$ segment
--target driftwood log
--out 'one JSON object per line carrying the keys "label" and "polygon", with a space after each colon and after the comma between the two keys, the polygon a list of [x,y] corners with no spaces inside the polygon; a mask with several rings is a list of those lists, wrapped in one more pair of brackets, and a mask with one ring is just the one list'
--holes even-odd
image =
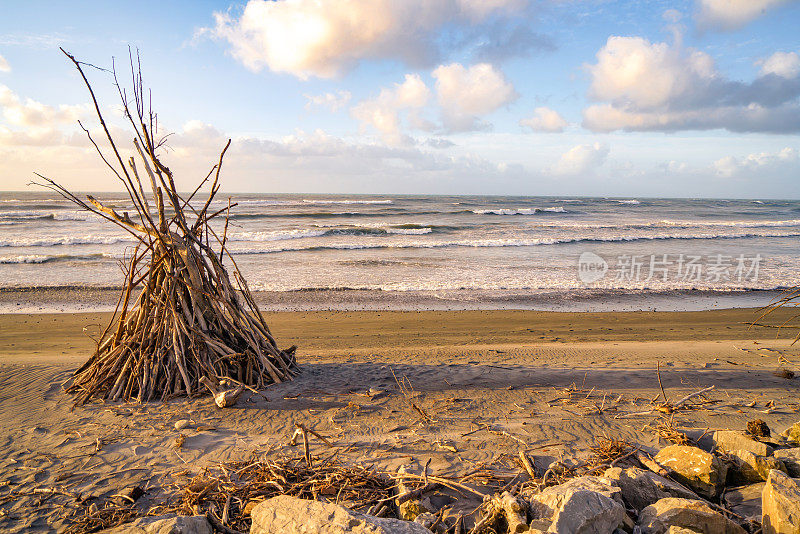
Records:
{"label": "driftwood log", "polygon": [[[133,157],[124,158],[110,132],[82,63],[61,49],[78,70],[87,88],[109,147],[104,151],[81,124],[103,161],[125,188],[135,213],[120,212],[89,195],[84,200],[49,178],[39,175],[42,185],[130,233],[137,242],[124,261],[125,283],[113,317],[98,341],[93,355],[75,373],[65,386],[80,405],[92,399],[149,401],[183,395],[193,396],[222,391],[227,382],[252,390],[291,379],[297,371],[294,349],[280,350],[226,245],[230,199],[225,207],[214,212],[209,210],[220,187],[219,181],[223,160],[231,140],[223,149],[215,165],[190,196],[180,195],[171,172],[158,156],[164,140],[156,141],[157,117],[149,106],[138,64],[131,56],[132,102],[112,71],[126,118],[133,130]],[[202,203],[191,203],[201,188],[208,183],[210,193]],[[222,405],[236,401],[230,393],[223,396]],[[227,269],[233,267],[234,284]]]}

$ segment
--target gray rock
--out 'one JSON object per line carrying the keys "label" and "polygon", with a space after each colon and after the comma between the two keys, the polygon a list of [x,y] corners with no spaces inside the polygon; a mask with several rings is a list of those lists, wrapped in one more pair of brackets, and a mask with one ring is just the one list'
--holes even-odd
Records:
{"label": "gray rock", "polygon": [[252,523],[250,534],[430,534],[429,530],[419,524],[395,519],[387,519],[364,515],[335,504],[301,499],[285,495],[280,495],[257,504],[251,512]]}
{"label": "gray rock", "polygon": [[800,422],[798,422],[793,425],[780,434],[788,440],[788,441],[800,444]]}
{"label": "gray rock", "polygon": [[560,506],[553,516],[549,532],[560,534],[607,534],[625,523],[626,513],[623,507],[613,499],[595,491],[583,489],[574,489],[567,492]]}
{"label": "gray rock", "polygon": [[655,457],[655,461],[663,467],[673,471],[677,480],[705,497],[713,498],[717,495],[725,483],[727,472],[727,465],[715,456],[696,447],[680,445],[672,445],[661,450]]}
{"label": "gray rock", "polygon": [[770,472],[762,493],[762,528],[764,534],[795,534],[800,533],[800,479],[794,479],[779,471],[774,470]]}
{"label": "gray rock", "polygon": [[713,433],[713,439],[714,445],[719,451],[731,453],[736,450],[744,450],[759,456],[770,456],[773,451],[773,447],[755,439],[750,435],[742,431],[728,430],[720,430]]}
{"label": "gray rock", "polygon": [[205,516],[178,516],[171,515],[167,516],[160,516],[139,518],[130,523],[101,531],[101,534],[212,534],[213,531]]}
{"label": "gray rock", "polygon": [[760,523],[762,516],[762,492],[766,482],[762,482],[754,484],[735,488],[727,489],[724,496],[724,505],[733,512],[749,520],[754,520]]}
{"label": "gray rock", "polygon": [[800,477],[800,448],[791,448],[789,449],[780,449],[775,451],[773,455],[776,459],[782,461],[786,468],[786,472],[792,477]]}
{"label": "gray rock", "polygon": [[698,499],[697,495],[689,489],[655,473],[635,467],[624,468],[613,467],[606,470],[603,476],[617,486],[621,487],[623,497],[629,506],[639,511],[663,498],[676,497],[691,499]]}
{"label": "gray rock", "polygon": [[642,534],[667,534],[673,526],[705,534],[746,534],[745,530],[739,525],[731,521],[715,511],[708,505],[702,501],[676,498],[665,498],[643,509],[639,517],[639,524]]}
{"label": "gray rock", "polygon": [[750,484],[760,482],[766,480],[771,470],[775,469],[786,472],[783,462],[771,456],[760,456],[746,450],[735,450],[729,453],[735,464],[735,469],[732,477],[736,483],[743,484]]}
{"label": "gray rock", "polygon": [[578,490],[587,490],[596,492],[613,500],[623,506],[622,492],[621,488],[615,485],[612,480],[603,477],[581,476],[569,480],[565,483],[547,488],[531,498],[531,514],[538,518],[551,518],[561,506],[567,496]]}
{"label": "gray rock", "polygon": [[667,534],[702,534],[702,531],[700,531],[689,528],[677,526],[670,526],[668,530],[667,529]]}

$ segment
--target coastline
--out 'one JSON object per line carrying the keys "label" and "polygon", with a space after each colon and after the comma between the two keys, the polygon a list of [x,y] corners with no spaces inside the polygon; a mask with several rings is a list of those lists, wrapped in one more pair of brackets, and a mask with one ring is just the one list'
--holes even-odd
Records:
{"label": "coastline", "polygon": [[[337,289],[321,288],[289,291],[252,291],[261,311],[274,312],[317,311],[427,311],[490,310],[521,310],[567,312],[681,311],[697,311],[736,308],[758,308],[766,306],[785,295],[782,290],[657,290],[643,289],[517,290],[478,289],[393,291],[341,288]],[[0,287],[0,314],[15,313],[72,313],[113,311],[122,289],[114,287],[71,286],[28,286],[24,287]]]}

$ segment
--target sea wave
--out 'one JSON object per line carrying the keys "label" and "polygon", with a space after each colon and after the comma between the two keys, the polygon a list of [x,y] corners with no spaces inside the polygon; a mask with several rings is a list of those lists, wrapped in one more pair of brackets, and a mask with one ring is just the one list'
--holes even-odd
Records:
{"label": "sea wave", "polygon": [[239,232],[231,235],[229,239],[233,241],[250,241],[265,242],[331,236],[364,236],[393,234],[400,235],[420,235],[432,233],[434,228],[415,225],[399,225],[386,227],[370,226],[336,227],[322,227],[318,229],[301,229],[274,231]]}
{"label": "sea wave", "polygon": [[555,207],[537,208],[509,208],[487,209],[471,210],[472,213],[482,215],[532,215],[545,212],[552,213],[566,213],[566,210],[560,206],[553,206]]}
{"label": "sea wave", "polygon": [[75,255],[66,254],[56,255],[44,255],[36,254],[22,255],[0,256],[0,264],[38,264],[65,261],[95,261],[116,256],[110,254],[98,253],[99,254]]}
{"label": "sea wave", "polygon": [[125,242],[130,242],[135,241],[133,237],[122,235],[85,235],[83,236],[64,236],[42,237],[20,237],[9,239],[0,239],[0,247],[41,247],[71,245],[81,245],[92,244],[107,245]]}
{"label": "sea wave", "polygon": [[303,246],[291,246],[263,249],[235,249],[230,251],[234,254],[269,254],[287,252],[335,250],[392,249],[426,249],[460,247],[473,248],[518,247],[524,247],[558,245],[578,243],[598,243],[623,242],[673,240],[685,240],[744,239],[778,237],[800,237],[800,233],[783,233],[779,234],[761,233],[749,233],[747,234],[712,234],[625,236],[557,238],[511,239],[486,239],[476,240],[409,242],[379,243],[341,243],[319,244]]}
{"label": "sea wave", "polygon": [[335,200],[319,199],[321,200],[313,199],[303,199],[303,203],[308,204],[378,204],[393,204],[393,201],[388,199],[378,200],[363,200],[351,199]]}
{"label": "sea wave", "polygon": [[611,200],[618,203],[622,204],[626,204],[635,205],[640,204],[639,200],[632,199],[628,200],[610,199]]}

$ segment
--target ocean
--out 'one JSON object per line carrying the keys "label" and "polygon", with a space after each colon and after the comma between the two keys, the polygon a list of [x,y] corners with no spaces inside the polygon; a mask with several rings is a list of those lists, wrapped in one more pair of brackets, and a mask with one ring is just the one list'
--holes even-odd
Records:
{"label": "ocean", "polygon": [[[593,303],[594,309],[610,299],[634,304],[635,309],[662,306],[673,296],[683,302],[718,302],[733,298],[761,305],[800,280],[800,201],[549,197],[264,195],[233,194],[228,237],[229,248],[251,288],[279,308],[308,307],[371,308],[415,308],[528,308],[557,309],[562,303]],[[48,192],[0,192],[0,290],[6,294],[0,312],[14,309],[14,295],[29,294],[34,287],[55,290],[117,289],[124,280],[120,264],[134,242],[126,232]],[[131,206],[119,192],[96,196],[119,211],[132,211]],[[211,207],[218,210],[229,204],[227,195]]]}

